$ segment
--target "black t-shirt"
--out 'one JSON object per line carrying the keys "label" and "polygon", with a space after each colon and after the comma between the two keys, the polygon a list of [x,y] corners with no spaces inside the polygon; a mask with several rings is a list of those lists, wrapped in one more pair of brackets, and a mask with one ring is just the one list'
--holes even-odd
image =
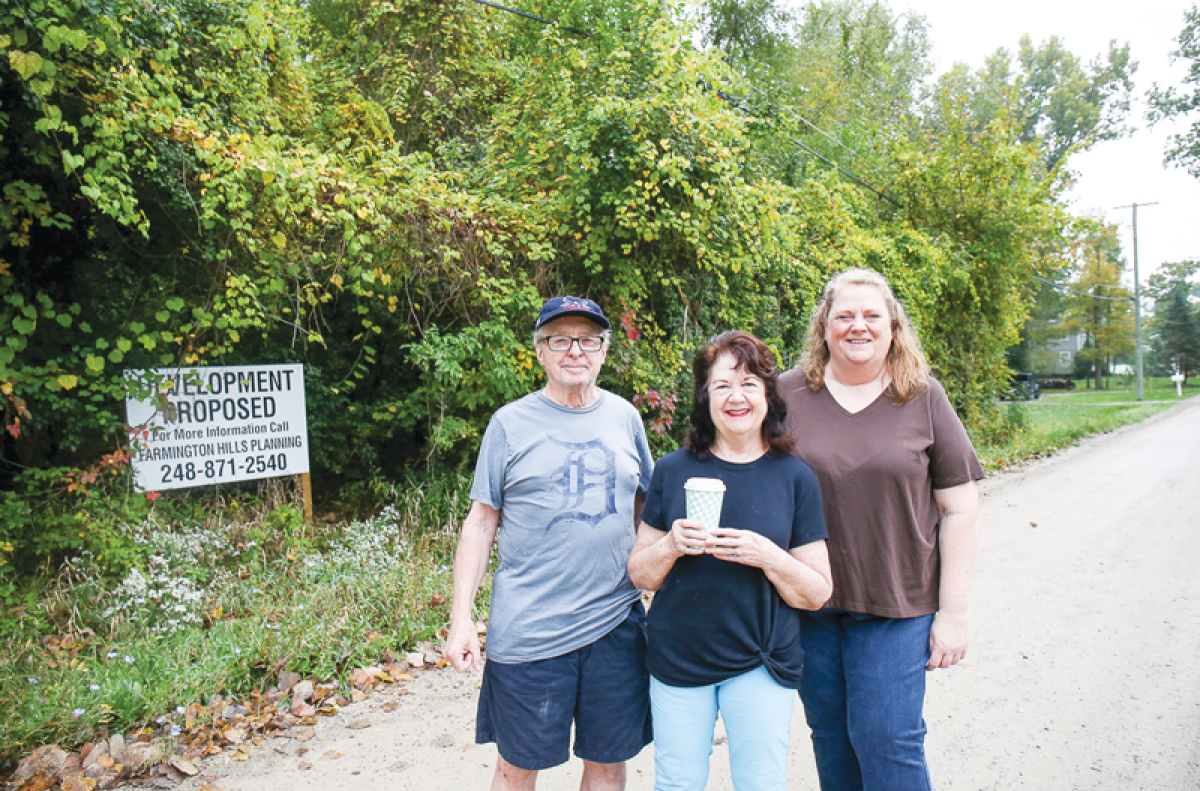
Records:
{"label": "black t-shirt", "polygon": [[[763,665],[780,685],[798,689],[803,662],[798,611],[786,604],[762,570],[702,554],[679,557],[655,596],[647,618],[649,672],[664,684],[681,687],[710,686]],[[792,456],[765,456],[744,465],[713,458],[702,462],[682,448],[657,461],[642,517],[646,525],[667,532],[675,520],[686,516],[685,480],[692,477],[718,478],[726,484],[720,525],[757,532],[787,551],[827,537],[818,482],[810,467]]]}

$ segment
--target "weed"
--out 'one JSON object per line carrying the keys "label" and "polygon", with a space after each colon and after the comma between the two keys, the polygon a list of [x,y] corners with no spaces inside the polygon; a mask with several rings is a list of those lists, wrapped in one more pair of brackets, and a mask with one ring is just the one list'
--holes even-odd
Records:
{"label": "weed", "polygon": [[452,567],[459,521],[467,510],[466,480],[457,477],[416,480],[376,488],[382,508],[372,516],[346,521],[305,525],[294,489],[275,482],[254,491],[212,491],[175,496],[167,509],[162,507],[165,496],[146,517],[119,526],[118,536],[141,560],[115,579],[89,549],[68,557],[53,576],[44,575],[24,588],[0,625],[0,709],[0,767],[46,742],[73,748],[103,732],[126,733],[146,728],[169,734],[178,708],[208,700],[215,694],[237,697],[262,687],[280,670],[290,669],[309,677],[336,679],[353,667],[375,663],[383,654],[407,652],[420,640],[435,638],[448,618]]}

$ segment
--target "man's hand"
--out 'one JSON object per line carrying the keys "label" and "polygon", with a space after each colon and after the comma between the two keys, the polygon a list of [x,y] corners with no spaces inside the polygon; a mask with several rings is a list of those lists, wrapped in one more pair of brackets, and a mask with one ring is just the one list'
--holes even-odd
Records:
{"label": "man's hand", "polygon": [[479,587],[485,575],[491,549],[499,525],[499,511],[485,504],[475,501],[464,522],[456,553],[453,577],[453,598],[450,617],[450,630],[441,654],[461,673],[471,667],[481,671],[483,664],[480,643],[472,615],[474,601]]}
{"label": "man's hand", "polygon": [[458,672],[463,672],[472,667],[477,671],[482,670],[482,660],[480,643],[477,631],[474,625],[470,623],[464,624],[452,623],[444,646],[442,650],[443,657],[448,660]]}

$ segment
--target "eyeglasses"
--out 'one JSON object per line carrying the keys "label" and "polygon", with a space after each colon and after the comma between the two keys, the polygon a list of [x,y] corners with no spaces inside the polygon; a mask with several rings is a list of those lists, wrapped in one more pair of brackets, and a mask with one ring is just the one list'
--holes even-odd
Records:
{"label": "eyeglasses", "polygon": [[577,337],[571,336],[545,336],[543,339],[548,349],[553,352],[560,353],[569,352],[574,344],[578,343],[580,350],[586,353],[592,353],[600,351],[604,345],[604,336],[586,335]]}

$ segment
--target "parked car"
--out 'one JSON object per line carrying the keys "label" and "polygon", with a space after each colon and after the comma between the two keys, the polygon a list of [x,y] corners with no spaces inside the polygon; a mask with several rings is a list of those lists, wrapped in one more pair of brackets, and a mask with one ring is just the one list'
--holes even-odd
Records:
{"label": "parked car", "polygon": [[1010,400],[1032,400],[1040,397],[1040,387],[1033,373],[1027,372],[1015,372],[1010,379]]}

